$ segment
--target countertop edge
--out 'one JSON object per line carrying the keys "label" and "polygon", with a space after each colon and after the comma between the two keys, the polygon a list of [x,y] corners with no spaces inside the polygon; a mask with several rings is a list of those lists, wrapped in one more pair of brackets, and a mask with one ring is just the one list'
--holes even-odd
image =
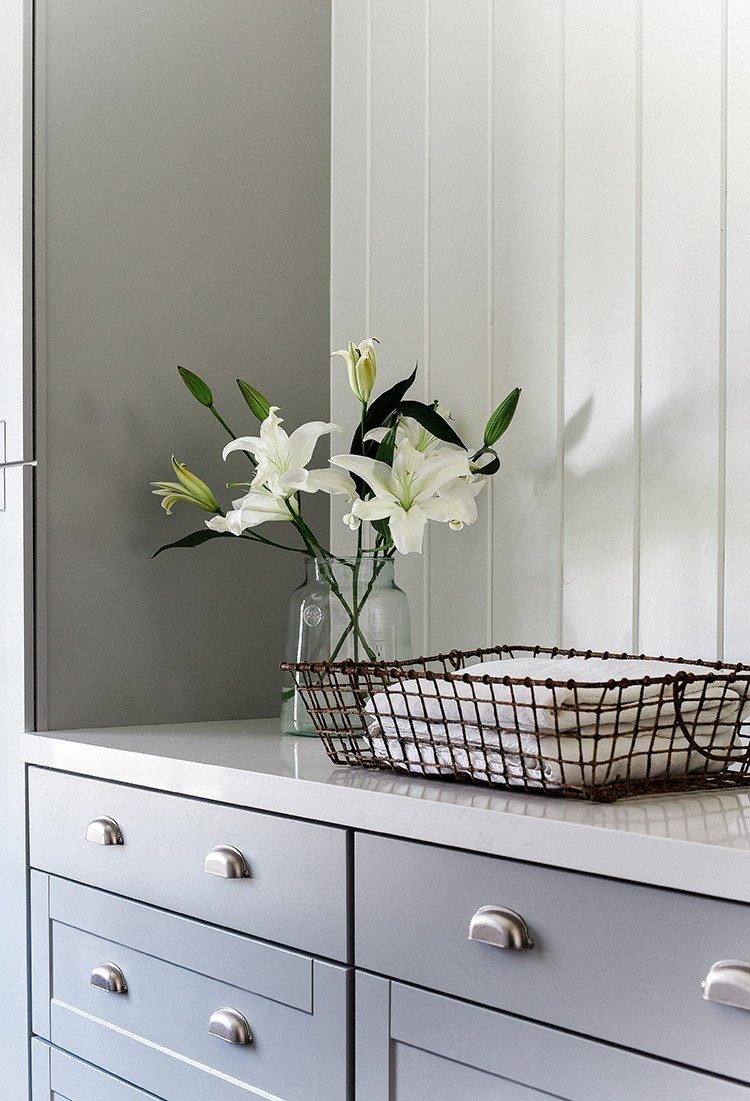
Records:
{"label": "countertop edge", "polygon": [[736,901],[750,902],[750,850],[615,829],[591,824],[509,814],[490,809],[415,799],[403,794],[336,786],[316,780],[261,772],[76,741],[43,734],[24,735],[25,763],[198,798],[202,798],[389,836],[445,846]]}

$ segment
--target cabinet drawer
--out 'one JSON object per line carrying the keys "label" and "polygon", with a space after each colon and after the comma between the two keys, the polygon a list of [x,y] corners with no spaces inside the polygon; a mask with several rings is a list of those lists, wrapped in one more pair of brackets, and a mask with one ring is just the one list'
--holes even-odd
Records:
{"label": "cabinet drawer", "polygon": [[155,1101],[154,1095],[147,1093],[83,1062],[65,1052],[61,1051],[38,1039],[33,1039],[31,1046],[32,1078],[32,1101]]}
{"label": "cabinet drawer", "polygon": [[[388,838],[357,834],[355,841],[355,962],[358,967],[695,1066],[750,1082],[749,1011],[703,1000],[701,983],[717,960],[750,960],[750,906]],[[483,906],[507,908],[524,918],[534,947],[518,951],[468,939],[471,918]]]}
{"label": "cabinet drawer", "polygon": [[347,969],[115,896],[36,872],[32,881],[33,1030],[55,1045],[168,1101],[237,1101],[253,1096],[270,1096],[285,1101],[347,1101]]}
{"label": "cabinet drawer", "polygon": [[522,1101],[554,1097],[575,1101],[741,1101],[749,1095],[744,1086],[607,1045],[399,983],[358,973],[356,983],[357,1057],[357,1101]]}
{"label": "cabinet drawer", "polygon": [[[347,839],[346,830],[32,767],[29,771],[29,842],[31,867],[67,877],[319,955],[341,960],[347,960]],[[231,846],[243,855],[250,877],[228,878],[205,872],[206,855],[221,846]],[[101,844],[86,840],[89,822],[105,817],[114,820],[121,833],[123,844]]]}

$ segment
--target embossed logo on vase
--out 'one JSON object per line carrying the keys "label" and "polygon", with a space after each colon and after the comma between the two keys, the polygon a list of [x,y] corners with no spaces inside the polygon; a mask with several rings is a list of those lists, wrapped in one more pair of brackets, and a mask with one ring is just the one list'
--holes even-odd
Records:
{"label": "embossed logo on vase", "polygon": [[320,607],[313,605],[308,605],[304,610],[303,615],[303,619],[306,625],[313,627],[318,626],[321,622],[323,618],[323,613]]}

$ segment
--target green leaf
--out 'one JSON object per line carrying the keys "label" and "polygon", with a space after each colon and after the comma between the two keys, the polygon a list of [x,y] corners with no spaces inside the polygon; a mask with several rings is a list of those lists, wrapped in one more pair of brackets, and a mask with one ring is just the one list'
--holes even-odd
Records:
{"label": "green leaf", "polygon": [[[471,468],[473,472],[486,476],[490,476],[496,473],[500,467],[500,460],[495,451],[489,447],[482,447],[471,457]],[[478,460],[485,455],[490,455],[494,457],[482,465],[478,465]]]}
{"label": "green leaf", "polygon": [[[364,434],[375,428],[385,426],[408,390],[414,383],[418,368],[418,363],[409,377],[402,380],[380,395],[368,407],[365,420]],[[361,426],[359,426],[352,437],[351,452],[355,454],[366,454],[367,450],[364,440]]]}
{"label": "green leaf", "polygon": [[262,394],[247,383],[238,378],[236,381],[242,395],[250,409],[260,422],[264,421],[268,417],[270,409],[270,404]]}
{"label": "green leaf", "polygon": [[375,531],[384,538],[387,543],[392,543],[392,535],[390,529],[389,521],[386,519],[371,521],[371,524]]}
{"label": "green leaf", "polygon": [[411,375],[397,383],[378,397],[368,407],[366,418],[366,431],[385,425],[388,416],[395,411],[415,380],[418,368],[418,363]]}
{"label": "green leaf", "polygon": [[213,404],[213,398],[211,390],[205,382],[198,376],[189,370],[181,366],[178,366],[178,371],[184,383],[194,398],[202,405],[210,408]]}
{"label": "green leaf", "polygon": [[401,416],[409,417],[415,420],[434,436],[439,439],[459,446],[465,450],[468,450],[463,442],[442,416],[434,410],[434,406],[414,401],[405,401],[400,403],[398,410]]}
{"label": "green leaf", "polygon": [[395,446],[398,421],[389,430],[378,446],[375,458],[381,461],[392,467]]}
{"label": "green leaf", "polygon": [[514,388],[492,414],[487,423],[484,434],[484,445],[491,448],[508,428],[516,411],[521,392],[520,388]]}
{"label": "green leaf", "polygon": [[169,549],[178,548],[190,548],[198,546],[211,539],[223,537],[236,538],[232,533],[216,531],[208,528],[203,528],[190,534],[175,542],[164,545],[157,550],[151,557],[154,558],[164,551]]}

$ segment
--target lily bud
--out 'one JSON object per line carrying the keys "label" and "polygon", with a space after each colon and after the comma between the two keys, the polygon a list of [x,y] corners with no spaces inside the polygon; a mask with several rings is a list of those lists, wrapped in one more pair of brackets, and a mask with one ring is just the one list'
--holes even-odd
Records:
{"label": "lily bud", "polygon": [[359,401],[364,403],[368,401],[373,389],[377,371],[376,354],[374,344],[378,342],[376,338],[369,338],[356,345],[350,341],[347,349],[333,352],[331,357],[340,356],[346,364],[348,373],[350,388]]}
{"label": "lily bud", "polygon": [[172,455],[171,460],[178,482],[155,482],[150,484],[155,487],[152,493],[163,497],[162,506],[169,515],[174,504],[181,501],[195,506],[211,513],[220,513],[220,507],[208,485],[191,472],[185,465],[179,462]]}

